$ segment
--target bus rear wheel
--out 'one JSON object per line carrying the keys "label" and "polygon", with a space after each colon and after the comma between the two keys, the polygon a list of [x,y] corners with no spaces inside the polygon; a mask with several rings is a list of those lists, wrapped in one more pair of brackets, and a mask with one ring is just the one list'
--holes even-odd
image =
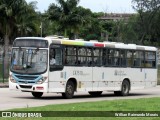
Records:
{"label": "bus rear wheel", "polygon": [[114,94],[120,96],[120,95],[123,96],[128,96],[129,95],[130,85],[128,81],[129,80],[124,80],[122,84],[122,86],[121,91],[114,91]]}
{"label": "bus rear wheel", "polygon": [[32,95],[36,98],[41,98],[43,94],[43,92],[32,92]]}
{"label": "bus rear wheel", "polygon": [[94,97],[99,96],[102,94],[102,91],[98,91],[96,92],[89,92],[90,95]]}
{"label": "bus rear wheel", "polygon": [[68,81],[66,87],[65,93],[62,93],[62,97],[67,99],[71,99],[74,95],[74,90],[75,86],[73,82],[72,81]]}

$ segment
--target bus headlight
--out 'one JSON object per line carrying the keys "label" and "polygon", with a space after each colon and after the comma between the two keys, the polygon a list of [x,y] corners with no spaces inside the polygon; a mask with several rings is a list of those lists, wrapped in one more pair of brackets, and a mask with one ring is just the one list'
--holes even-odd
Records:
{"label": "bus headlight", "polygon": [[37,84],[41,84],[45,82],[47,78],[48,77],[42,77],[41,79],[37,81]]}
{"label": "bus headlight", "polygon": [[16,81],[12,76],[11,74],[9,78],[12,83],[16,83]]}

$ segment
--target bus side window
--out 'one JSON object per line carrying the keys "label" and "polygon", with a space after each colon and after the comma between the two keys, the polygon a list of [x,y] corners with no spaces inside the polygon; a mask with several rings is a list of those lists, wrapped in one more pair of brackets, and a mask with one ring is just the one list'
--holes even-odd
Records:
{"label": "bus side window", "polygon": [[145,52],[145,67],[148,68],[155,68],[156,67],[156,63],[155,65],[156,61],[155,63],[156,59],[156,53],[154,52]]}
{"label": "bus side window", "polygon": [[64,55],[65,53],[64,58],[64,62],[62,62],[66,65],[75,65],[77,61],[76,52],[77,52],[77,48],[76,47],[66,46],[64,50]]}
{"label": "bus side window", "polygon": [[126,50],[121,50],[120,57],[121,66],[124,67],[126,67],[127,63],[126,62]]}
{"label": "bus side window", "polygon": [[102,52],[102,65],[105,66],[107,65],[107,52],[106,54],[107,49],[103,49]]}
{"label": "bus side window", "polygon": [[86,50],[86,48],[82,47],[83,48],[79,47],[78,50],[78,59],[77,64],[80,65],[86,66],[87,64],[87,58],[86,53],[87,55]]}
{"label": "bus side window", "polygon": [[93,65],[97,66],[101,66],[101,60],[102,62],[101,57],[102,57],[101,53],[102,53],[100,49],[96,48],[94,49],[93,50]]}
{"label": "bus side window", "polygon": [[119,66],[120,64],[120,50],[115,50],[114,52],[114,56],[113,61],[114,59],[113,63],[114,61],[113,66]]}
{"label": "bus side window", "polygon": [[87,48],[86,53],[87,62],[87,66],[92,66],[93,62],[92,61],[92,48]]}
{"label": "bus side window", "polygon": [[128,55],[126,55],[127,59],[127,67],[132,67],[133,65],[133,52],[130,50],[128,50],[126,54]]}
{"label": "bus side window", "polygon": [[142,51],[135,51],[134,54],[134,67],[144,67],[144,52]]}

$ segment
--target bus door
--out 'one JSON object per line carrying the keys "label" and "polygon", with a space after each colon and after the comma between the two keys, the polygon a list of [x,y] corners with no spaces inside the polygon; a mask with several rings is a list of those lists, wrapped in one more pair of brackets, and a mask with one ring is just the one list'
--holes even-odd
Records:
{"label": "bus door", "polygon": [[[62,86],[60,83],[60,81],[63,81],[63,78],[61,76],[61,74],[60,74],[63,69],[62,58],[62,49],[60,45],[55,45],[51,44],[50,46],[49,53],[49,88],[51,92],[56,92],[56,90],[60,90],[60,89]],[[62,92],[63,90],[61,88]]]}

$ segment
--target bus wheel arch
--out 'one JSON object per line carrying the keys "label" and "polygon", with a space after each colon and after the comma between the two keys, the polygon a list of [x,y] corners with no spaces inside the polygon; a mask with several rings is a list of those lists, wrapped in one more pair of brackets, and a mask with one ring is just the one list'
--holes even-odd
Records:
{"label": "bus wheel arch", "polygon": [[74,95],[74,93],[77,89],[77,82],[75,78],[71,78],[67,81],[66,85],[64,94],[63,92],[62,95],[62,96],[67,99],[71,99]]}

